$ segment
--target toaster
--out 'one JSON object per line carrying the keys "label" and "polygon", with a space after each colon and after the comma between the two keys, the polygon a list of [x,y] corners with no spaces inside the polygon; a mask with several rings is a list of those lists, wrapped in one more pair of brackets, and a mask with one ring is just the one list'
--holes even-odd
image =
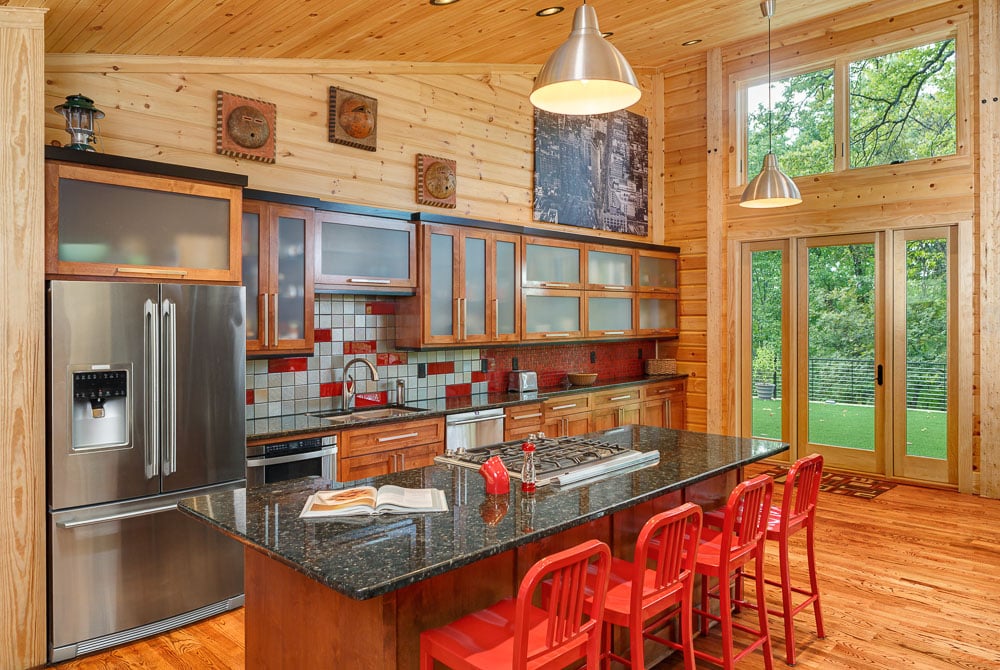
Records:
{"label": "toaster", "polygon": [[514,370],[509,373],[508,382],[508,391],[520,392],[533,391],[537,391],[538,387],[537,380],[537,372],[528,370]]}

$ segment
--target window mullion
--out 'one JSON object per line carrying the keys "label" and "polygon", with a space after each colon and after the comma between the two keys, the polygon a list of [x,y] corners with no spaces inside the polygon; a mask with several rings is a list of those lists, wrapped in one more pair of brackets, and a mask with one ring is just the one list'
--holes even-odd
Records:
{"label": "window mullion", "polygon": [[849,59],[837,58],[834,64],[834,145],[835,149],[834,166],[834,172],[840,172],[848,170],[850,166],[849,109]]}

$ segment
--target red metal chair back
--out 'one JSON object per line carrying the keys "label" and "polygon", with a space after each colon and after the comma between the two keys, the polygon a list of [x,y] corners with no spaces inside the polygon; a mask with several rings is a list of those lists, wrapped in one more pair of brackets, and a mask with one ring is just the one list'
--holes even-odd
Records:
{"label": "red metal chair back", "polygon": [[721,539],[720,556],[723,561],[739,565],[758,548],[763,546],[763,542],[766,532],[773,491],[773,481],[770,476],[762,474],[738,484],[731,493],[724,509],[723,529]]}
{"label": "red metal chair back", "polygon": [[802,526],[814,516],[822,477],[823,465],[823,457],[819,454],[812,454],[796,461],[791,467],[788,472],[783,491],[781,510],[781,525],[792,529]]}
{"label": "red metal chair back", "polygon": [[[597,660],[600,655],[600,634],[611,563],[610,549],[607,544],[597,540],[590,540],[574,547],[551,555],[538,561],[529,569],[521,583],[517,597],[514,633],[514,668],[518,670],[529,668],[544,667],[567,654],[575,654],[582,647],[591,647],[588,657]],[[546,606],[547,619],[545,637],[529,649],[530,613],[534,592],[544,580],[551,588]],[[588,571],[592,564],[597,577],[593,583],[593,598],[588,601],[586,590]]]}
{"label": "red metal chair back", "polygon": [[[633,578],[631,592],[631,611],[638,612],[655,603],[686,589],[689,593],[692,588],[697,549],[702,523],[702,511],[700,506],[690,502],[651,517],[644,525],[637,540],[635,556],[633,563]],[[651,584],[646,582],[648,560],[652,552],[655,561],[654,576]]]}

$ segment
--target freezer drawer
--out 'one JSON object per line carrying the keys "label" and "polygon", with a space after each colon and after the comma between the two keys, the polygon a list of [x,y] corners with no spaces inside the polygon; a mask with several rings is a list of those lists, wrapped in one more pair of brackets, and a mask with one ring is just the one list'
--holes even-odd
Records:
{"label": "freezer drawer", "polygon": [[[60,649],[85,641],[156,622],[238,596],[243,593],[243,552],[239,543],[176,511],[176,501],[205,490],[174,496],[161,496],[119,504],[103,505],[49,514],[50,539],[50,655],[57,661],[77,654]],[[102,645],[107,647],[125,640],[118,640]]]}

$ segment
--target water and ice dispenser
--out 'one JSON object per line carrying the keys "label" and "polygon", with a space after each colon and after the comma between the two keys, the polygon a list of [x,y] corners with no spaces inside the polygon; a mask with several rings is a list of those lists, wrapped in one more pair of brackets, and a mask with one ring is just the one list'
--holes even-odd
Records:
{"label": "water and ice dispenser", "polygon": [[72,372],[72,450],[79,450],[120,447],[129,444],[129,373],[127,369],[86,370]]}

